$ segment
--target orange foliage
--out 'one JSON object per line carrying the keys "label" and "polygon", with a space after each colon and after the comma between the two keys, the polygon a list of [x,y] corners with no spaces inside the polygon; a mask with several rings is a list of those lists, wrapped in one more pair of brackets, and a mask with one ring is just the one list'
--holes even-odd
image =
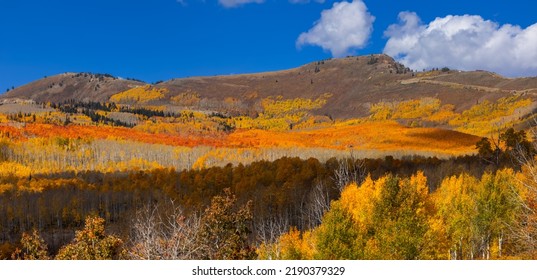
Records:
{"label": "orange foliage", "polygon": [[16,140],[25,139],[25,138],[20,130],[15,127],[9,125],[5,125],[3,124],[1,125],[0,126],[0,137],[4,137]]}
{"label": "orange foliage", "polygon": [[74,139],[110,139],[127,140],[153,144],[160,144],[191,147],[198,146],[241,148],[267,148],[278,147],[291,148],[295,147],[306,148],[322,148],[342,150],[351,148],[357,150],[402,151],[425,151],[451,155],[461,155],[475,152],[475,143],[480,139],[475,136],[454,131],[434,128],[412,128],[403,126],[391,121],[386,122],[364,123],[346,126],[335,126],[309,130],[292,131],[240,130],[227,134],[221,134],[193,135],[183,136],[176,134],[150,133],[129,128],[106,126],[87,126],[75,125],[61,126],[49,124],[29,124],[19,129],[9,126],[0,126],[0,135],[5,131],[12,135],[23,139],[23,135],[27,137],[42,137],[46,138],[59,137]]}
{"label": "orange foliage", "polygon": [[349,126],[328,127],[314,130],[302,131],[280,132],[257,130],[245,130],[237,131],[228,135],[225,142],[227,146],[238,147],[317,147],[335,149],[345,149],[350,148],[359,149],[371,149],[387,151],[405,150],[430,151],[451,154],[461,154],[474,152],[475,143],[480,139],[471,135],[453,131],[434,128],[411,128],[400,125],[395,122],[386,122],[366,123]]}
{"label": "orange foliage", "polygon": [[207,137],[193,137],[195,136],[184,137],[162,134],[154,134],[143,132],[133,129],[120,127],[102,126],[81,126],[77,125],[61,126],[46,124],[28,124],[23,128],[24,134],[40,137],[61,137],[65,138],[104,139],[116,139],[136,141],[145,143],[156,144],[164,144],[176,146],[186,146],[190,147],[197,146],[213,146],[218,147],[223,145],[220,140]]}

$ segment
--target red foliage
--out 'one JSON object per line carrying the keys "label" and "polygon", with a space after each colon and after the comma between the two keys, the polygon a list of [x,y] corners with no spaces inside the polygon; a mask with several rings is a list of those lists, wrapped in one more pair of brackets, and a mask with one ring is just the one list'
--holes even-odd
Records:
{"label": "red foliage", "polygon": [[139,131],[132,129],[120,127],[100,126],[84,126],[76,125],[62,126],[47,124],[28,124],[24,129],[25,134],[41,137],[55,137],[93,139],[113,139],[128,140],[154,144],[163,144],[177,146],[186,146],[190,147],[203,145],[219,147],[223,145],[221,140],[205,137],[201,137],[193,136],[185,137],[163,134],[153,134]]}

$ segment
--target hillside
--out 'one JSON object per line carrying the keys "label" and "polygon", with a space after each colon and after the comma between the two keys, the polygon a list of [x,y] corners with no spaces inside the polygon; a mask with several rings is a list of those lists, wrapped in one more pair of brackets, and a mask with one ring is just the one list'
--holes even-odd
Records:
{"label": "hillside", "polygon": [[5,98],[15,98],[34,101],[40,103],[52,102],[57,103],[69,100],[103,102],[107,101],[114,94],[138,86],[143,85],[143,83],[136,81],[120,79],[107,74],[75,73],[64,73],[35,81],[10,91],[3,95],[0,95],[0,99]]}
{"label": "hillside", "polygon": [[[526,94],[533,99],[537,91],[537,78],[509,79],[487,72],[431,71],[424,73],[414,73],[386,55],[375,55],[326,60],[315,62],[290,70],[253,74],[174,79],[151,86],[147,85],[144,92],[126,94],[151,95],[148,91],[154,91],[153,96],[145,99],[133,98],[117,98],[111,100],[120,103],[144,106],[166,106],[166,110],[174,112],[186,109],[217,112],[229,115],[257,115],[263,111],[261,103],[263,99],[280,97],[284,100],[300,98],[313,100],[323,96],[329,96],[323,106],[312,110],[315,115],[325,115],[333,118],[346,119],[368,116],[372,105],[381,102],[397,102],[431,97],[439,99],[442,104],[453,104],[455,112],[461,112],[484,100],[495,101],[515,91]],[[68,73],[46,78],[15,89],[1,97],[9,98],[31,99],[37,102],[50,102],[57,103],[69,100],[107,102],[115,94],[144,85],[140,82],[118,79],[107,75],[75,74]]]}
{"label": "hillside", "polygon": [[[224,165],[228,163],[247,163],[257,160],[272,160],[285,156],[313,157],[324,160],[334,157],[343,157],[351,152],[361,156],[377,158],[390,155],[399,157],[417,155],[448,157],[475,153],[475,143],[482,137],[491,137],[508,128],[527,128],[529,119],[534,118],[537,105],[535,98],[537,78],[508,79],[483,71],[463,72],[444,69],[425,72],[413,72],[384,54],[320,61],[289,70],[255,74],[177,79],[151,85],[138,81],[119,79],[110,75],[68,73],[42,79],[10,91],[0,98],[0,140],[17,143],[8,158],[32,158],[41,153],[43,147],[62,147],[65,159],[51,156],[50,161],[60,169],[105,169],[118,160],[139,166],[172,166],[178,169]],[[128,158],[131,149],[152,155]],[[104,147],[102,140],[115,148]],[[31,160],[23,163],[32,166]],[[136,162],[140,157],[146,161]]]}
{"label": "hillside", "polygon": [[[476,251],[484,258],[525,258],[511,238],[506,227],[521,205],[536,205],[534,194],[515,204],[514,198],[523,199],[528,192],[522,189],[523,176],[535,166],[523,167],[519,158],[534,158],[536,154],[526,129],[537,115],[537,78],[509,79],[484,71],[463,72],[446,69],[415,73],[385,55],[377,55],[320,61],[289,70],[255,74],[177,79],[151,84],[101,74],[67,73],[42,79],[8,92],[0,98],[0,259],[34,258],[23,254],[18,245],[39,247],[41,259],[53,254],[60,260],[81,235],[79,230],[85,223],[87,235],[104,237],[104,223],[119,245],[124,238],[130,258],[153,258],[140,253],[155,252],[155,258],[209,258],[191,253],[145,250],[143,246],[172,246],[200,241],[213,225],[229,224],[226,218],[244,217],[229,232],[244,239],[240,243],[252,247],[239,251],[269,259],[288,258],[276,251],[291,245],[301,259],[311,259],[316,249],[330,248],[322,258],[330,258],[335,250],[319,243],[334,240],[342,244],[330,230],[344,228],[343,235],[361,239],[351,252],[374,252],[364,256],[342,255],[342,259],[362,258],[427,259],[459,257],[473,259]],[[393,255],[396,242],[407,245],[410,240],[416,244],[413,255]],[[154,242],[145,238],[150,230],[158,233]],[[520,217],[521,232],[525,232],[527,220]],[[451,236],[451,232],[472,233],[466,237]],[[378,244],[391,244],[377,253]],[[97,228],[101,232],[91,233],[87,228]],[[461,226],[460,217],[470,217]],[[485,217],[495,217],[487,225]],[[404,241],[391,241],[392,236]],[[25,233],[35,228],[31,236]]]}

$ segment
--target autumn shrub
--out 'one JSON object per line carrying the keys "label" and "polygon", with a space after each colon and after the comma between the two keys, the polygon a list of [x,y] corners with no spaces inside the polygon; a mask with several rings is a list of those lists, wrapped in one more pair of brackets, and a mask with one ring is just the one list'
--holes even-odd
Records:
{"label": "autumn shrub", "polygon": [[104,225],[104,219],[97,217],[92,217],[90,216],[86,218],[84,229],[80,230],[75,233],[75,238],[73,242],[61,248],[56,256],[56,259],[61,260],[111,260],[124,259],[128,256],[122,240],[115,236],[111,235],[106,235]]}

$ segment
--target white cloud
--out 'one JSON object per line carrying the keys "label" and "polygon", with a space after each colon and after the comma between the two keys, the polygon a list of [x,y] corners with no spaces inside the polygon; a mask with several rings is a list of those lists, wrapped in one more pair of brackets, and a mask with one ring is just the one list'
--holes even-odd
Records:
{"label": "white cloud", "polygon": [[360,0],[356,0],[350,3],[346,2],[335,3],[331,9],[322,11],[321,17],[310,30],[301,34],[298,38],[296,43],[298,48],[305,45],[314,45],[322,47],[325,51],[330,51],[334,57],[341,57],[350,54],[353,49],[357,49],[365,47],[373,30],[373,23],[376,18],[369,13],[365,4]]}
{"label": "white cloud", "polygon": [[264,2],[264,0],[218,0],[219,3],[223,6],[227,8],[232,8],[240,6],[245,4],[252,3],[257,3],[259,4]]}
{"label": "white cloud", "polygon": [[455,16],[449,15],[442,18],[437,18],[428,24],[422,24],[419,18],[415,13],[407,12],[400,12],[399,17],[400,22],[389,27],[385,32],[385,36],[390,37],[383,51],[409,67],[418,70],[435,67],[448,67],[463,70],[474,70],[479,69],[493,71],[508,76],[537,76],[537,23],[524,29],[519,26],[507,24],[503,25],[484,19],[480,16],[470,15]]}

